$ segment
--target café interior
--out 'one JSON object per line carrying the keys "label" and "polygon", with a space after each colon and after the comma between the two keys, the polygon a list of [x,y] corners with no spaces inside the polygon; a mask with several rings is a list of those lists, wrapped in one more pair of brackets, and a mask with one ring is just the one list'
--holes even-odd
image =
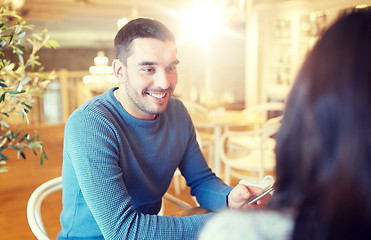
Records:
{"label": "caf\u00e9 interior", "polygon": [[[229,185],[236,185],[242,178],[257,184],[274,180],[274,136],[278,131],[285,105],[285,100],[303,60],[323,31],[340,16],[355,9],[370,6],[371,0],[176,0],[142,0],[138,1],[90,0],[3,0],[12,3],[15,9],[26,21],[34,26],[33,31],[40,32],[47,27],[48,34],[58,42],[59,47],[55,49],[41,49],[38,54],[46,72],[53,72],[55,76],[41,96],[36,97],[31,109],[27,114],[27,119],[21,116],[10,117],[5,120],[13,128],[32,134],[37,130],[47,157],[40,165],[40,154],[34,155],[26,149],[26,159],[21,158],[14,149],[7,149],[5,153],[9,158],[0,165],[0,201],[1,205],[0,228],[4,239],[36,239],[28,223],[26,209],[31,195],[40,185],[61,175],[64,126],[71,113],[86,101],[119,84],[112,71],[111,64],[115,57],[113,38],[120,27],[130,20],[139,17],[149,17],[162,21],[173,31],[177,41],[179,63],[178,72],[178,84],[173,95],[182,100],[189,112],[195,126],[200,147],[211,169]],[[62,207],[60,190],[44,199],[41,209],[45,229],[51,239],[56,237],[60,229],[59,216]],[[192,198],[181,174],[177,171],[167,192],[193,207],[197,206],[197,201]],[[173,215],[183,209],[165,200],[162,215]]]}

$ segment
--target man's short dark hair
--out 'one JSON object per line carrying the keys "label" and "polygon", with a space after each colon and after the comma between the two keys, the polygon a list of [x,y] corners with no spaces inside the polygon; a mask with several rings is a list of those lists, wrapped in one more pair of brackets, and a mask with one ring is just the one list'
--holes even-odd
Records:
{"label": "man's short dark hair", "polygon": [[123,64],[127,65],[127,59],[131,54],[131,42],[137,38],[152,38],[157,39],[163,41],[170,41],[175,42],[175,38],[171,31],[169,30],[167,26],[160,22],[156,20],[148,18],[137,18],[129,22],[119,30],[114,40],[114,44],[116,53],[116,58],[120,60]]}

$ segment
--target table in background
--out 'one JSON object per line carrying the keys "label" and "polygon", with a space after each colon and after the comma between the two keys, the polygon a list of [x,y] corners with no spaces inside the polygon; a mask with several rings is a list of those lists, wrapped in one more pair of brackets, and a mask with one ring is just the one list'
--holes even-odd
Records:
{"label": "table in background", "polygon": [[214,143],[214,171],[217,176],[220,177],[221,171],[221,161],[219,156],[219,152],[218,148],[220,139],[223,131],[227,129],[240,127],[249,128],[262,124],[264,120],[261,115],[246,115],[243,111],[231,110],[216,110],[208,113],[196,112],[191,112],[190,114],[193,122],[196,128],[212,129],[213,133]]}

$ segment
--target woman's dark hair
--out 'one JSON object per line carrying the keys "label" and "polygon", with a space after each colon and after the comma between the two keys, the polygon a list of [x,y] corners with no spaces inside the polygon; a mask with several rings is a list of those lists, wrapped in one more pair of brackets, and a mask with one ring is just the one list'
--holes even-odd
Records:
{"label": "woman's dark hair", "polygon": [[288,99],[282,125],[277,137],[276,153],[277,159],[275,192],[272,198],[271,207],[292,209],[295,213],[295,227],[292,239],[371,239],[371,13],[369,8],[343,16],[327,30],[308,55],[297,77]]}
{"label": "woman's dark hair", "polygon": [[116,53],[116,58],[126,65],[126,60],[131,54],[131,42],[137,38],[152,38],[157,39],[163,41],[171,41],[175,43],[175,38],[170,30],[162,23],[156,20],[151,19],[147,18],[138,18],[133,20],[132,20],[122,27],[118,32],[114,40],[114,44]]}

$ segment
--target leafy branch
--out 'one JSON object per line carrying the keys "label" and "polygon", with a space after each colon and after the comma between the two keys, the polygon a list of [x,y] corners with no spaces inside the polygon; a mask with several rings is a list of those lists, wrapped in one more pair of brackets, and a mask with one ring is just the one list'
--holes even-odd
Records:
{"label": "leafy branch", "polygon": [[31,138],[30,134],[27,133],[22,136],[21,137],[21,132],[19,129],[15,134],[13,130],[8,130],[1,136],[0,136],[0,156],[3,160],[7,160],[7,157],[2,153],[1,152],[2,151],[8,148],[12,148],[16,150],[17,152],[17,158],[21,157],[26,160],[26,156],[24,152],[25,148],[29,148],[33,153],[36,157],[38,155],[37,154],[34,148],[38,148],[42,150],[41,152],[40,163],[42,165],[44,159],[48,159],[45,153],[42,149],[44,143],[39,141],[39,136],[37,131],[35,131],[35,137]]}
{"label": "leafy branch", "polygon": [[[16,150],[18,157],[26,158],[24,151],[25,147],[29,149],[36,155],[35,148],[40,150],[40,164],[47,158],[43,148],[43,144],[39,139],[36,131],[36,138],[31,138],[28,133],[20,137],[20,131],[12,131],[7,121],[12,117],[20,116],[29,123],[28,114],[31,109],[36,97],[41,96],[45,91],[48,85],[56,76],[54,72],[48,73],[43,72],[44,68],[39,60],[41,59],[37,54],[42,47],[55,48],[59,47],[58,43],[49,36],[46,29],[39,35],[32,32],[33,26],[27,24],[26,21],[13,10],[6,0],[0,7],[0,126],[1,130],[0,143],[0,164],[8,159],[3,150],[10,148]],[[7,55],[10,52],[18,57],[18,62],[12,62]]]}

